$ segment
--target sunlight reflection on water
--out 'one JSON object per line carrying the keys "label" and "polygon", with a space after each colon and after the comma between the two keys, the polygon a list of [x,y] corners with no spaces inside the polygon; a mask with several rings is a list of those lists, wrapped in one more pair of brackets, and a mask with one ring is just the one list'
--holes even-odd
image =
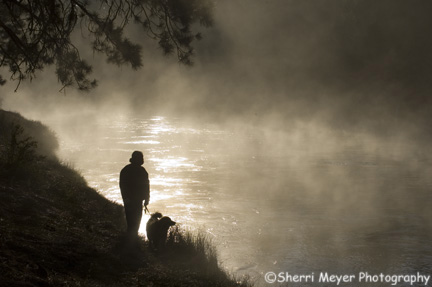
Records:
{"label": "sunlight reflection on water", "polygon": [[136,140],[138,141],[134,141],[120,142],[121,143],[128,144],[137,145],[144,144],[142,145],[150,144],[155,145],[160,144],[160,142],[152,140]]}
{"label": "sunlight reflection on water", "polygon": [[[151,184],[151,203],[148,208],[153,212],[159,211],[188,228],[205,230],[216,241],[222,264],[232,271],[257,275],[262,281],[262,273],[268,271],[289,271],[303,273],[319,270],[342,273],[365,268],[382,272],[389,270],[400,272],[430,270],[432,254],[430,246],[423,240],[430,237],[430,214],[426,207],[431,205],[431,166],[416,162],[408,165],[406,161],[361,150],[356,145],[346,147],[341,144],[333,148],[317,140],[319,144],[310,149],[300,141],[299,145],[287,144],[291,139],[278,138],[272,135],[266,139],[252,129],[226,130],[204,126],[197,128],[175,119],[155,117],[149,119],[134,119],[120,118],[99,123],[92,130],[92,140],[83,139],[78,145],[76,139],[63,145],[62,156],[75,164],[90,184],[111,200],[121,203],[118,175],[122,167],[127,164],[132,150],[143,150],[145,159],[145,167],[149,173]],[[140,231],[145,233],[145,225],[148,215],[144,215]]]}

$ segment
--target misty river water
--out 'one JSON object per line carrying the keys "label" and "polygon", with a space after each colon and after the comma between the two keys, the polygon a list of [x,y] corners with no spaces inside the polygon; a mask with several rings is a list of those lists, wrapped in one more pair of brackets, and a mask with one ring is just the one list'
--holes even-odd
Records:
{"label": "misty river water", "polygon": [[[334,140],[326,141],[326,136],[300,136],[296,133],[274,131],[266,133],[252,125],[238,125],[224,128],[204,123],[194,124],[178,119],[161,117],[127,119],[121,117],[111,120],[88,120],[82,130],[69,137],[58,132],[61,143],[60,157],[81,172],[90,185],[111,200],[122,203],[118,183],[120,169],[127,164],[133,150],[142,150],[145,157],[145,167],[149,173],[151,184],[151,201],[149,208],[151,212],[159,211],[189,229],[203,231],[211,237],[217,249],[222,266],[238,276],[248,274],[256,284],[266,286],[264,279],[266,272],[301,274],[328,272],[334,274],[357,274],[364,271],[373,274],[430,274],[432,265],[431,228],[432,178],[430,161],[420,157],[415,158],[398,151],[389,152],[390,147],[377,144],[372,148],[364,148],[364,142]],[[145,225],[148,215],[144,215],[140,231],[145,233]],[[323,286],[316,283],[302,283],[301,286]],[[374,282],[375,286],[392,286]]]}

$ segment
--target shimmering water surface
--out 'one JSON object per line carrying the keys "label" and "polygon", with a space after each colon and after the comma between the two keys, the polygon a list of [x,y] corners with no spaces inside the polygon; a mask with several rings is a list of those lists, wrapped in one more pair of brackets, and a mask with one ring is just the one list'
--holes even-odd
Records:
{"label": "shimmering water surface", "polygon": [[[118,181],[121,168],[127,164],[133,150],[142,150],[145,156],[145,167],[149,173],[151,184],[151,198],[150,211],[160,211],[188,228],[204,230],[214,239],[222,265],[236,275],[249,274],[258,285],[265,285],[263,274],[268,271],[307,274],[324,271],[339,274],[354,274],[360,272],[399,274],[431,273],[432,261],[431,235],[432,171],[429,161],[421,157],[414,158],[398,152],[384,153],[390,146],[378,146],[369,150],[355,144],[334,141],[326,142],[312,136],[292,139],[289,134],[266,134],[250,125],[225,129],[203,124],[192,124],[176,119],[155,117],[147,119],[122,119],[89,121],[86,134],[77,134],[72,138],[59,136],[62,140],[61,158],[73,164],[83,175],[90,185],[112,200],[121,203]],[[145,233],[146,214],[140,231]]]}

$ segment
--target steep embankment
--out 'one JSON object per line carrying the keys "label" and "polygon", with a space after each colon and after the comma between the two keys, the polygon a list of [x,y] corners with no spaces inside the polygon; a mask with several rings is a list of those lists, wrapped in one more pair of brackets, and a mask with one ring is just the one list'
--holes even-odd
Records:
{"label": "steep embankment", "polygon": [[177,230],[170,235],[166,251],[157,254],[150,252],[144,239],[140,241],[141,251],[130,250],[123,239],[124,219],[122,207],[106,199],[93,189],[88,187],[84,179],[74,170],[60,163],[56,158],[54,153],[57,143],[54,135],[40,123],[26,120],[18,114],[0,110],[0,286],[234,286],[238,284],[219,268],[214,249],[203,236],[197,236]]}

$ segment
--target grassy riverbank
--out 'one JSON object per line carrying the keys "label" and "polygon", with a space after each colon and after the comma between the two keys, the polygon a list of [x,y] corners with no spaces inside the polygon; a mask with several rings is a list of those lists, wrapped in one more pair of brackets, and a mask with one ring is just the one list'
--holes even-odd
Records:
{"label": "grassy riverbank", "polygon": [[74,170],[58,161],[55,155],[55,150],[58,146],[55,136],[41,123],[26,120],[17,114],[0,110],[0,286],[245,286],[249,283],[238,283],[220,268],[214,247],[203,234],[191,234],[176,228],[169,237],[166,250],[157,254],[149,250],[146,242],[142,237],[139,250],[129,248],[124,238],[125,221],[122,206],[109,201],[87,185],[84,179]]}

